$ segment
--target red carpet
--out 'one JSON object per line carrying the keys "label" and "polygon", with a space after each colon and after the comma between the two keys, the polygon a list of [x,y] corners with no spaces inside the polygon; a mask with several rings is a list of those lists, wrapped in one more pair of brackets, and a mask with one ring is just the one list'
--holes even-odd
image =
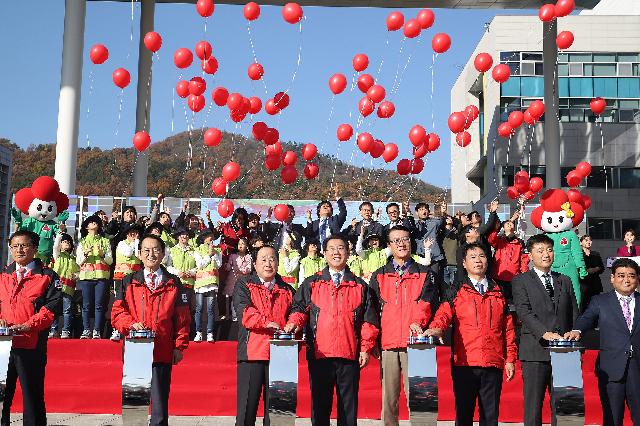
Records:
{"label": "red carpet", "polygon": [[[49,342],[49,354],[46,377],[46,399],[48,412],[73,413],[119,413],[121,409],[122,345],[105,340],[95,341],[74,340],[68,341],[54,340]],[[170,414],[177,415],[235,416],[236,407],[236,373],[235,362],[236,342],[218,342],[214,344],[203,343],[192,344],[186,353],[183,362],[173,370],[170,406]],[[373,359],[363,372],[360,385],[359,418],[378,419],[381,407],[379,362]],[[455,415],[448,348],[439,348],[437,357],[439,377],[439,420],[453,420]],[[601,412],[599,396],[594,368],[597,351],[587,351],[584,360],[584,375],[586,403],[586,424],[601,424]],[[522,422],[523,410],[522,381],[519,365],[514,380],[503,385],[500,413],[500,420],[506,422]],[[310,418],[310,397],[304,348],[300,353],[299,374],[298,417]],[[401,420],[408,418],[405,398],[402,394],[400,405]],[[12,411],[22,411],[21,394],[18,389]],[[545,422],[549,421],[550,415],[548,407],[544,413]],[[632,425],[627,411],[626,425]]]}

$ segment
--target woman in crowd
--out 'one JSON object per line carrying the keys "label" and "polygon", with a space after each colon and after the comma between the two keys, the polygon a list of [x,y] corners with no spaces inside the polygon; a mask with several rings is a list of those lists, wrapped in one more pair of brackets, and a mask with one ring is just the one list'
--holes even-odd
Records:
{"label": "woman in crowd", "polygon": [[634,245],[636,237],[635,230],[629,228],[624,235],[624,239],[625,245],[617,249],[617,257],[635,257],[640,256],[640,246]]}
{"label": "woman in crowd", "polygon": [[327,265],[324,257],[319,256],[319,247],[316,241],[306,242],[304,250],[306,256],[300,261],[299,282],[300,284],[307,278],[322,270]]}
{"label": "woman in crowd", "polygon": [[[73,254],[74,246],[73,238],[68,234],[61,232],[56,237],[53,248],[53,264],[52,268],[59,276],[62,289],[63,302],[62,305],[63,327],[60,337],[64,339],[72,338],[71,328],[72,324],[73,300],[79,271],[80,269]],[[58,337],[58,318],[56,318],[51,327],[49,337]]]}
{"label": "woman in crowd", "polygon": [[582,235],[580,238],[580,242],[583,253],[584,260],[588,275],[584,278],[580,280],[581,293],[582,297],[582,306],[580,307],[581,313],[585,310],[593,296],[603,292],[603,286],[600,276],[604,271],[604,265],[601,256],[597,251],[591,250],[592,244],[592,238],[588,235]]}
{"label": "woman in crowd", "polygon": [[225,269],[227,272],[223,291],[225,296],[226,310],[231,313],[232,321],[237,321],[236,313],[231,299],[233,294],[236,281],[241,277],[250,275],[252,268],[252,258],[249,249],[249,243],[247,239],[241,236],[238,241],[237,252],[230,254],[226,263],[225,264]]}
{"label": "woman in crowd", "polygon": [[220,249],[214,245],[214,235],[207,231],[198,236],[198,241],[200,244],[194,254],[197,270],[194,286],[196,297],[195,322],[196,328],[195,342],[201,342],[203,339],[202,312],[204,304],[206,303],[207,317],[207,325],[206,323],[207,335],[206,340],[211,343],[215,341],[214,334],[214,329],[217,312],[217,293],[219,285],[219,269],[222,264],[222,253]]}
{"label": "woman in crowd", "polygon": [[282,247],[279,251],[279,258],[278,273],[287,284],[291,285],[294,289],[298,289],[298,282],[301,256],[298,250],[292,248],[292,241],[290,236],[287,232],[284,238]]}

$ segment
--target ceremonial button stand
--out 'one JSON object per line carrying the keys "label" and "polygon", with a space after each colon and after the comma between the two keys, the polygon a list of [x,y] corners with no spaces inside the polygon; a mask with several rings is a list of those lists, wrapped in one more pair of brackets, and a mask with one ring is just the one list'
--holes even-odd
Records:
{"label": "ceremonial button stand", "polygon": [[410,422],[412,426],[428,426],[437,425],[438,403],[436,347],[433,337],[421,336],[410,336],[407,349],[408,359],[409,401]]}
{"label": "ceremonial button stand", "polygon": [[13,335],[11,330],[7,327],[0,327],[0,403],[4,403],[7,376],[10,352],[12,347],[12,339]]}
{"label": "ceremonial button stand", "polygon": [[298,378],[298,358],[299,344],[303,341],[295,339],[295,335],[290,333],[276,332],[270,342],[269,385],[269,400],[264,402],[269,406],[269,418],[272,426],[294,426],[296,417]]}
{"label": "ceremonial button stand", "polygon": [[151,388],[154,342],[155,333],[150,330],[132,330],[125,340],[124,349],[124,357],[122,387],[122,414],[123,424],[127,426],[134,425],[146,426],[149,422],[148,416],[151,399]]}
{"label": "ceremonial button stand", "polygon": [[580,342],[565,340],[549,341],[548,348],[550,352],[552,369],[552,379],[554,394],[553,403],[555,407],[556,413],[557,424],[584,424],[585,409],[584,394],[584,387],[582,374],[581,353],[580,351],[585,349]]}

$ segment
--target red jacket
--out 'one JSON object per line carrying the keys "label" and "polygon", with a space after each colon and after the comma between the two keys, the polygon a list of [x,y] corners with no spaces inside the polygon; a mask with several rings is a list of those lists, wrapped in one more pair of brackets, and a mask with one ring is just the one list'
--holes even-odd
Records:
{"label": "red jacket", "polygon": [[529,255],[523,252],[525,246],[523,241],[517,237],[509,238],[505,236],[498,236],[498,230],[495,230],[487,236],[488,241],[495,250],[492,271],[492,277],[497,280],[504,281],[512,281],[514,276],[520,273],[528,271]]}
{"label": "red jacket", "polygon": [[43,265],[39,259],[35,259],[35,267],[19,283],[16,281],[15,262],[10,264],[0,276],[0,318],[6,321],[9,326],[27,323],[31,329],[13,337],[12,347],[20,349],[35,349],[45,351],[50,327],[56,316],[61,314],[62,301],[61,284],[56,273]]}
{"label": "red jacket", "polygon": [[307,347],[315,349],[307,352],[311,359],[335,357],[357,360],[360,352],[370,352],[375,344],[379,327],[379,315],[375,306],[372,292],[365,282],[346,268],[341,282],[337,288],[334,284],[327,266],[323,270],[305,280],[295,294],[292,312],[288,321],[300,327],[306,326]]}
{"label": "red jacket", "polygon": [[461,284],[459,289],[450,297],[450,301],[441,305],[429,327],[445,330],[453,323],[452,348],[454,366],[494,367],[503,369],[506,362],[515,362],[517,355],[517,349],[513,318],[508,312],[508,307],[501,289],[494,282],[490,281],[488,290],[481,296],[472,285],[467,283]]}
{"label": "red jacket", "polygon": [[127,336],[132,324],[140,322],[147,328],[155,331],[153,362],[166,363],[172,363],[174,349],[184,350],[188,347],[191,318],[189,307],[189,298],[187,290],[176,276],[171,274],[162,266],[162,283],[152,292],[147,286],[144,279],[143,269],[124,278],[122,291],[117,294],[112,309],[111,319],[113,327],[123,334]]}
{"label": "red jacket", "polygon": [[286,325],[286,321],[290,311],[295,291],[292,287],[284,282],[280,276],[276,275],[276,282],[271,292],[264,286],[257,275],[239,278],[234,288],[233,301],[236,312],[241,321],[238,333],[237,361],[244,361],[270,360],[270,346],[269,342],[274,332],[266,328],[268,323],[275,322],[279,324],[282,329]]}
{"label": "red jacket", "polygon": [[425,328],[431,318],[432,306],[437,306],[438,293],[435,283],[433,274],[427,267],[412,261],[400,278],[395,270],[392,259],[386,265],[373,273],[369,284],[377,300],[377,304],[380,308],[381,314],[380,328],[382,349],[407,348],[407,341],[410,336],[409,324],[416,323]]}

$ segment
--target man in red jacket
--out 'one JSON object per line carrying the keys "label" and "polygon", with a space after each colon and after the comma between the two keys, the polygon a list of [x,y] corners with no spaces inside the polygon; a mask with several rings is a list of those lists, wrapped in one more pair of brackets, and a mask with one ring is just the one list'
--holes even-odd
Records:
{"label": "man in red jacket", "polygon": [[306,325],[307,351],[312,401],[312,426],[329,426],[333,399],[334,386],[336,388],[338,405],[338,426],[352,426],[357,424],[357,408],[360,371],[369,361],[369,354],[375,344],[379,326],[379,318],[370,289],[362,279],[355,277],[346,265],[348,256],[348,241],[342,236],[333,235],[324,240],[323,251],[328,267],[305,280],[295,294],[292,312],[285,328],[285,332],[296,332]]}
{"label": "man in red jacket", "polygon": [[488,261],[486,253],[481,244],[473,243],[465,246],[463,253],[463,266],[466,272],[459,285],[448,297],[448,303],[443,303],[438,310],[425,335],[441,337],[444,331],[453,323],[452,342],[452,355],[453,359],[452,376],[454,389],[456,410],[456,424],[460,426],[472,426],[476,400],[479,396],[480,425],[498,425],[499,404],[504,370],[508,381],[514,377],[517,348],[513,320],[509,313],[505,298],[499,286],[486,276]]}
{"label": "man in red jacket", "polygon": [[144,265],[144,269],[128,276],[123,279],[122,289],[117,296],[112,308],[112,326],[126,337],[130,330],[151,330],[155,331],[152,371],[151,396],[152,411],[150,425],[168,425],[168,403],[171,379],[172,365],[178,364],[183,359],[183,351],[188,347],[191,318],[188,290],[181,283],[179,278],[169,273],[161,264],[165,254],[165,243],[160,237],[148,234],[140,241],[140,257]]}
{"label": "man in red jacket", "polygon": [[422,334],[430,319],[432,310],[437,304],[438,294],[434,275],[427,266],[420,265],[411,258],[411,231],[403,226],[394,226],[388,231],[387,238],[393,258],[384,266],[373,273],[369,284],[376,299],[376,305],[380,307],[381,315],[380,327],[382,351],[381,363],[382,373],[382,420],[385,426],[398,426],[398,400],[400,393],[400,381],[402,376],[407,402],[409,387],[408,378],[407,341],[410,336]]}
{"label": "man in red jacket", "polygon": [[237,405],[236,426],[254,426],[261,392],[265,401],[263,425],[269,426],[268,405],[270,341],[274,333],[284,327],[291,307],[295,290],[276,273],[278,268],[278,252],[272,247],[266,246],[259,249],[254,255],[254,267],[257,274],[247,277],[240,278],[235,285],[233,297],[234,308],[241,321],[238,333],[237,362]]}
{"label": "man in red jacket", "polygon": [[23,424],[31,426],[46,425],[46,412],[44,396],[44,387],[48,331],[53,321],[61,312],[62,299],[61,286],[57,274],[43,265],[39,259],[35,259],[39,242],[39,236],[31,231],[21,230],[13,234],[8,241],[14,263],[10,264],[0,276],[0,327],[9,327],[14,333],[7,374],[1,425],[10,425],[10,410],[18,377],[20,381],[24,403]]}

